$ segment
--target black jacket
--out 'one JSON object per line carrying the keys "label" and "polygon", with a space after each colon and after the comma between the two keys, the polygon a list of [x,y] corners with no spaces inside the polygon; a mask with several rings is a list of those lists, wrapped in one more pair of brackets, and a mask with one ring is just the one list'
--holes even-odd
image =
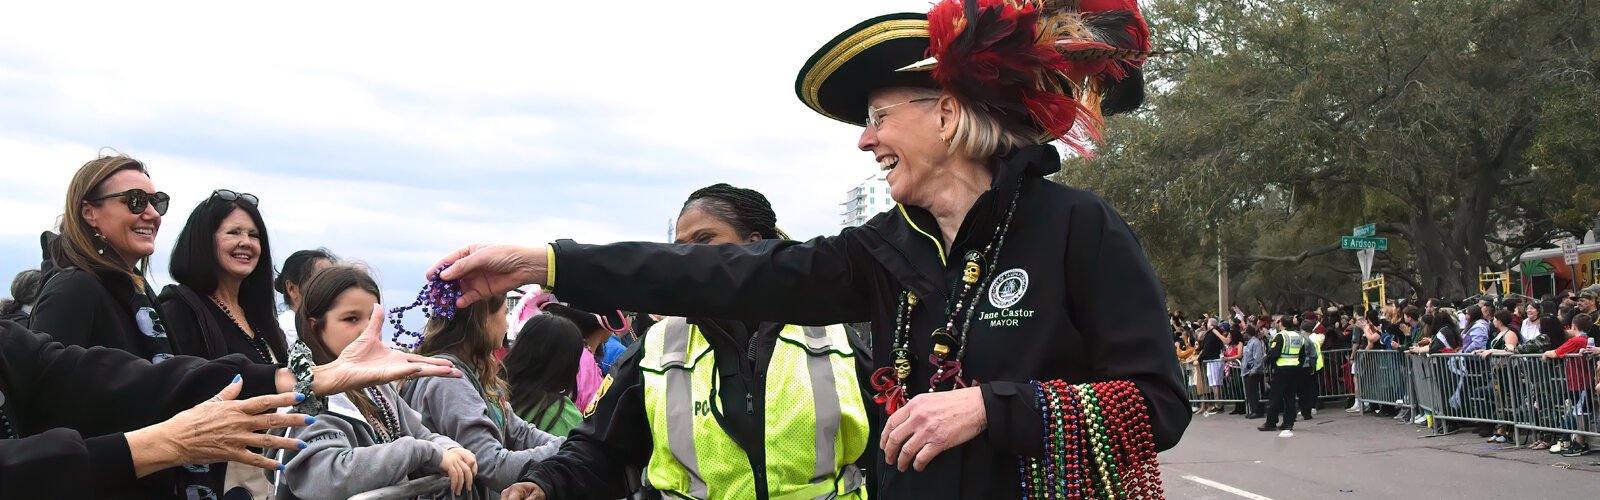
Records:
{"label": "black jacket", "polygon": [[50,275],[43,286],[33,311],[30,329],[49,334],[57,342],[85,347],[107,347],[126,351],[148,361],[170,355],[171,351],[162,322],[148,287],[136,285],[131,277],[123,273],[111,272],[97,274],[74,268],[64,268]]}
{"label": "black jacket", "polygon": [[164,287],[158,298],[161,317],[167,329],[168,339],[174,354],[216,359],[229,354],[245,354],[252,362],[284,365],[287,359],[287,346],[285,337],[278,324],[250,325],[253,331],[264,340],[275,359],[263,359],[251,343],[252,341],[214,301],[198,294],[183,284],[174,284]]}
{"label": "black jacket", "polygon": [[[639,366],[643,342],[635,342],[613,365],[611,386],[600,398],[593,415],[571,433],[556,455],[542,462],[530,462],[518,480],[538,483],[549,498],[572,499],[613,499],[628,496],[623,485],[636,478],[627,476],[643,470],[651,455],[653,441],[644,404],[643,378]],[[782,324],[774,323],[747,324],[743,322],[689,319],[710,343],[721,378],[717,387],[723,413],[717,418],[723,429],[749,455],[752,470],[765,470],[763,425],[766,401],[751,390],[764,387],[765,376]],[[858,373],[868,373],[872,365],[869,353],[860,345],[854,345]],[[866,474],[873,470],[875,454],[867,451],[856,463]],[[871,401],[869,382],[864,374],[858,380],[866,401]],[[765,478],[757,476],[756,486],[761,498],[766,498]],[[869,416],[877,409],[868,405]],[[752,326],[757,335],[751,336]]]}
{"label": "black jacket", "polygon": [[[200,358],[178,357],[154,365],[118,349],[70,347],[10,322],[0,322],[0,408],[17,436],[0,438],[0,498],[132,498],[156,495],[135,486],[134,467],[124,433],[158,423],[215,395],[237,375],[243,375],[242,399],[276,392],[275,366],[252,364],[239,355],[208,362]],[[170,499],[174,494],[158,495]]]}
{"label": "black jacket", "polygon": [[995,163],[994,188],[980,196],[960,227],[953,248],[944,249],[934,217],[923,209],[903,206],[879,215],[863,226],[805,242],[765,241],[747,245],[680,245],[632,243],[593,246],[564,241],[555,242],[555,293],[579,307],[602,307],[670,314],[811,325],[872,321],[874,359],[889,360],[899,292],[908,288],[924,300],[912,317],[912,393],[924,393],[933,368],[926,362],[931,352],[930,332],[945,325],[944,304],[963,273],[961,255],[985,245],[1007,209],[1011,187],[1020,184],[1021,196],[997,269],[1025,273],[1028,285],[1018,302],[1001,312],[983,292],[967,344],[963,373],[981,382],[988,423],[986,433],[938,457],[921,473],[878,467],[878,492],[889,498],[1002,498],[1018,496],[1018,456],[1042,453],[1043,426],[1030,380],[1062,379],[1073,384],[1118,379],[1133,381],[1147,400],[1157,449],[1169,449],[1177,443],[1191,418],[1180,372],[1172,351],[1162,288],[1132,230],[1106,202],[1089,192],[1054,183],[1042,177],[1060,169],[1059,158],[1051,146],[1027,147]]}

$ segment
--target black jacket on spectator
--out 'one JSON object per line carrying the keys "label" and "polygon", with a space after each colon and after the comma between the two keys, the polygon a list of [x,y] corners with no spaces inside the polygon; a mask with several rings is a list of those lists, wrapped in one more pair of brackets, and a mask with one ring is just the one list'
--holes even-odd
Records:
{"label": "black jacket on spectator", "polygon": [[554,243],[554,292],[579,308],[632,310],[679,316],[816,325],[872,321],[874,360],[890,360],[899,293],[908,289],[923,299],[911,318],[911,394],[925,393],[934,368],[926,361],[933,350],[929,333],[946,324],[945,305],[959,285],[966,252],[983,248],[1005,216],[1012,188],[1020,183],[1021,196],[996,268],[1000,273],[1024,274],[1028,284],[1009,307],[998,308],[988,293],[980,292],[963,362],[965,376],[980,381],[988,428],[969,442],[939,454],[922,473],[878,467],[878,493],[890,498],[1013,498],[1019,496],[1018,456],[1042,454],[1044,429],[1031,380],[1059,379],[1071,383],[1130,379],[1147,399],[1155,447],[1164,451],[1177,443],[1191,418],[1180,371],[1173,353],[1162,288],[1131,228],[1106,202],[1090,192],[1049,181],[1044,176],[1060,170],[1060,158],[1051,146],[1023,148],[994,163],[994,182],[968,212],[951,248],[945,249],[934,217],[924,209],[905,206],[880,214],[861,227],[804,242],[771,240],[743,245],[679,245],[631,242],[596,246],[563,241]]}
{"label": "black jacket on spectator", "polygon": [[54,273],[46,279],[32,313],[30,329],[50,335],[57,342],[85,347],[107,347],[126,351],[147,361],[170,356],[171,348],[148,286],[138,287],[130,276],[115,272],[96,274],[74,268],[65,268]]}
{"label": "black jacket on spectator", "polygon": [[249,325],[258,337],[264,340],[275,359],[263,359],[244,332],[213,300],[198,294],[188,287],[180,284],[165,286],[159,297],[161,316],[167,328],[168,338],[174,354],[204,357],[208,359],[215,359],[230,354],[245,354],[252,362],[284,365],[287,358],[287,347],[285,337],[277,324],[263,325]]}
{"label": "black jacket on spectator", "polygon": [[239,355],[208,362],[200,358],[178,357],[154,365],[119,349],[70,347],[10,322],[0,322],[0,409],[12,432],[0,425],[0,498],[172,498],[177,495],[140,490],[136,484],[130,450],[122,433],[158,423],[215,395],[237,375],[243,375],[242,399],[276,392],[275,366],[254,364]]}

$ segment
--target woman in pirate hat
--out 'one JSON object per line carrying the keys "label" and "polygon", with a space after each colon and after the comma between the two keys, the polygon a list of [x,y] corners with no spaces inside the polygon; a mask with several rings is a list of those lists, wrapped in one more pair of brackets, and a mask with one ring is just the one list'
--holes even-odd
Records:
{"label": "woman in pirate hat", "polygon": [[1132,230],[1110,205],[1092,193],[1046,180],[1061,164],[1052,140],[1087,156],[1104,115],[1133,110],[1143,101],[1142,61],[1153,53],[1135,0],[943,0],[925,14],[893,14],[864,21],[829,41],[802,68],[795,88],[805,105],[829,118],[863,127],[857,146],[885,169],[897,207],[837,236],[746,245],[579,244],[562,239],[546,247],[470,246],[445,257],[443,279],[458,280],[466,291],[465,302],[527,283],[544,283],[572,302],[672,314],[816,325],[872,321],[875,370],[871,377],[878,456],[876,493],[892,498],[975,498],[1096,496],[1160,497],[1155,452],[1175,446],[1190,419],[1178,365],[1170,352],[1162,289]]}

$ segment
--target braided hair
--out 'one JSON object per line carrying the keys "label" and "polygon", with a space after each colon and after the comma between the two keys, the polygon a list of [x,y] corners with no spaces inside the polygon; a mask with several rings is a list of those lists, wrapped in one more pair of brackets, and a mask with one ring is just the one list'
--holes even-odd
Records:
{"label": "braided hair", "polygon": [[730,225],[742,238],[752,234],[759,234],[762,239],[789,239],[789,236],[776,226],[776,214],[766,197],[758,191],[735,187],[725,183],[719,183],[697,190],[691,194],[680,212],[680,216],[693,208],[697,208]]}

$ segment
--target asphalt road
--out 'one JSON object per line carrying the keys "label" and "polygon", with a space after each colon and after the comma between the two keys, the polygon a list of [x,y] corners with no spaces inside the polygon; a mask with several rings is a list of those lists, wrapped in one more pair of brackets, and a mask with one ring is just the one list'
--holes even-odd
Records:
{"label": "asphalt road", "polygon": [[1434,431],[1387,418],[1349,414],[1330,406],[1312,420],[1297,422],[1294,437],[1280,438],[1276,432],[1259,432],[1254,428],[1263,421],[1222,414],[1205,417],[1197,415],[1178,446],[1159,455],[1167,498],[1232,500],[1339,499],[1571,499],[1600,497],[1600,453],[1569,459],[1540,450],[1514,449],[1502,444],[1488,444],[1471,431],[1430,438]]}

